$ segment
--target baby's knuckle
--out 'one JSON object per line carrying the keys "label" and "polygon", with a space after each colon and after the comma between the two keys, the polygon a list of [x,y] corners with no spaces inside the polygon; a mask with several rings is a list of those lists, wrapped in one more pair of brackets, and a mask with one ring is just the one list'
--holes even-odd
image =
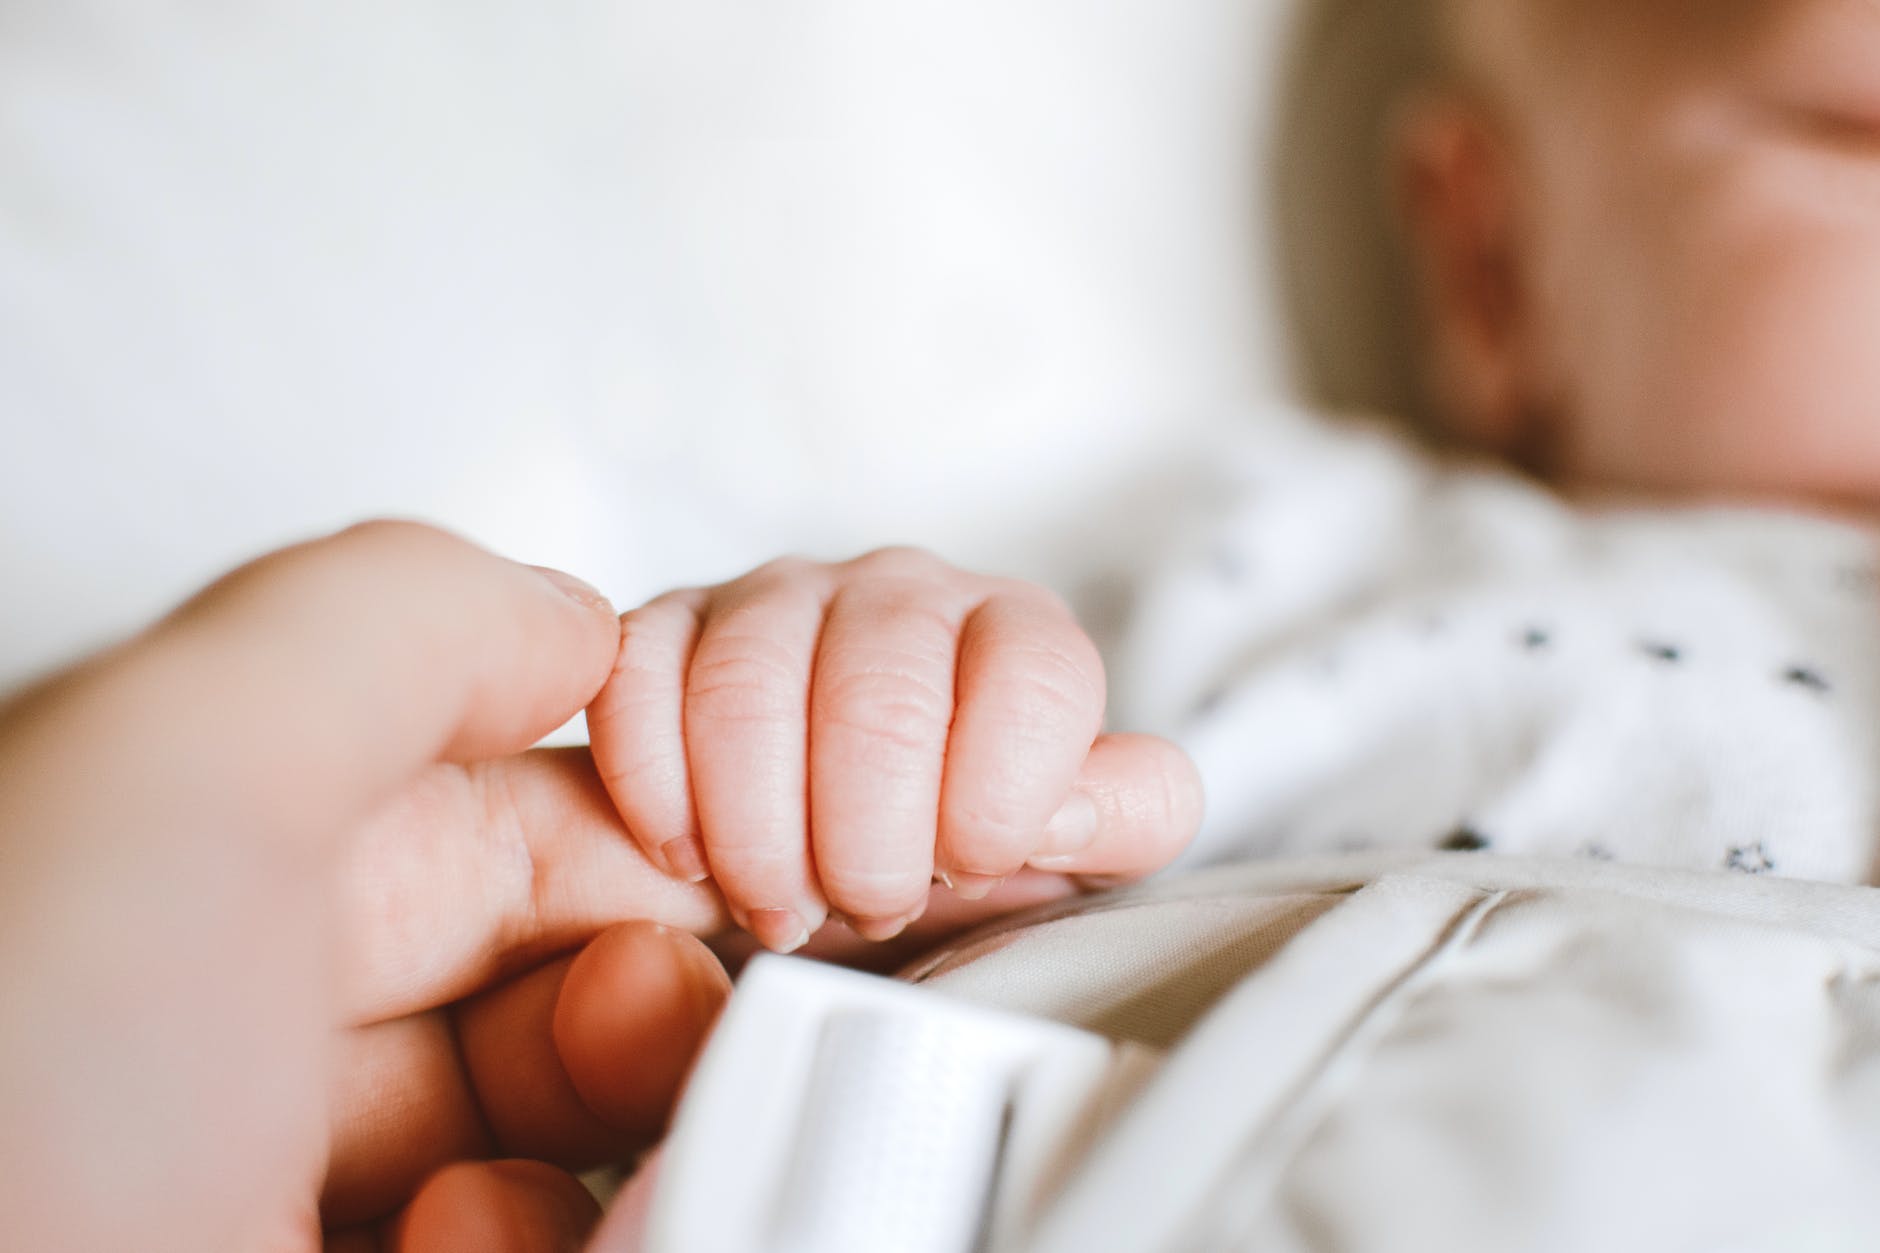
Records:
{"label": "baby's knuckle", "polygon": [[767,586],[780,583],[788,584],[799,582],[823,568],[820,564],[799,555],[787,554],[770,560],[753,570],[738,582]]}
{"label": "baby's knuckle", "polygon": [[1054,653],[1059,657],[1061,664],[1077,675],[1081,683],[1087,688],[1100,693],[1105,684],[1105,669],[1101,654],[1092,640],[1073,620],[1066,620],[1062,630],[1047,651]]}
{"label": "baby's knuckle", "polygon": [[832,681],[818,697],[816,708],[818,726],[846,731],[908,753],[938,751],[953,713],[951,695],[912,675],[873,671],[849,675]]}
{"label": "baby's knuckle", "polygon": [[1033,592],[1042,607],[1075,627],[1078,621],[1076,612],[1066,597],[1055,589],[1034,584]]}
{"label": "baby's knuckle", "polygon": [[1037,824],[1024,805],[1015,800],[991,797],[973,805],[953,807],[948,815],[946,841],[952,858],[960,869],[972,873],[1001,874],[1013,869],[1020,857],[1015,851],[1027,847],[1037,836]]}
{"label": "baby's knuckle", "polygon": [[678,670],[692,647],[697,631],[697,618],[689,609],[676,605],[656,603],[622,614],[615,671],[656,671],[664,676]]}
{"label": "baby's knuckle", "polygon": [[[871,607],[873,637],[898,641],[892,648],[878,648],[879,657],[867,663],[925,670],[952,669],[958,634],[958,621],[944,600],[929,595],[930,585],[916,582],[886,601]],[[868,648],[857,648],[865,656]]]}
{"label": "baby's knuckle", "polygon": [[1028,649],[1021,655],[1010,658],[995,687],[1006,716],[1015,726],[1033,727],[1052,733],[1080,730],[1101,716],[1104,698],[1099,680],[1075,660],[1054,649]]}
{"label": "baby's knuckle", "polygon": [[614,677],[586,710],[586,719],[590,732],[604,728],[609,731],[618,724],[636,725],[658,709],[657,699],[632,681],[632,676],[623,677],[617,669]]}
{"label": "baby's knuckle", "polygon": [[927,550],[911,546],[900,545],[883,547],[866,553],[850,562],[848,567],[853,571],[871,576],[900,575],[919,577],[929,577],[948,568],[939,558]]}
{"label": "baby's knuckle", "polygon": [[777,720],[788,717],[793,704],[800,714],[803,677],[799,666],[779,655],[766,641],[752,640],[701,650],[695,657],[686,682],[687,716],[723,721]]}
{"label": "baby's knuckle", "polygon": [[623,656],[641,657],[650,652],[666,652],[667,633],[663,628],[668,615],[661,607],[646,606],[624,613],[620,619],[620,648]]}
{"label": "baby's knuckle", "polygon": [[[629,786],[641,794],[665,794],[672,797],[686,782],[680,758],[675,754],[653,749],[623,749],[618,753],[596,754],[594,758],[594,771],[606,786]],[[645,838],[655,834],[635,827],[635,834]]]}
{"label": "baby's knuckle", "polygon": [[1054,589],[1044,585],[1006,576],[982,575],[982,584],[986,598],[1040,609],[1073,622],[1076,615],[1065,597]]}

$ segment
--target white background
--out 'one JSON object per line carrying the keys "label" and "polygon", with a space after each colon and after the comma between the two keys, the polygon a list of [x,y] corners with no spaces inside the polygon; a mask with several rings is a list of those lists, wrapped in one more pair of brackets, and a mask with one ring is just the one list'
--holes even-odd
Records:
{"label": "white background", "polygon": [[1075,585],[1134,542],[1208,423],[1239,420],[1281,377],[1258,219],[1276,37],[1289,7],[1274,0],[591,0],[587,3],[12,0],[0,12],[0,687],[134,626],[228,564],[273,545],[373,515],[422,516],[520,557],[574,569],[626,604],[672,585],[718,580],[785,549],[836,555],[887,542],[925,542],[961,562]]}

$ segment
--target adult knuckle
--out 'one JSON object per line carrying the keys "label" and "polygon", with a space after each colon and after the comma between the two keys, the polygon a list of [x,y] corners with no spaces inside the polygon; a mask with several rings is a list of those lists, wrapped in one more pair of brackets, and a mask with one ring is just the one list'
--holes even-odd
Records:
{"label": "adult knuckle", "polygon": [[384,543],[432,543],[449,538],[447,533],[431,525],[413,520],[390,517],[380,517],[359,522],[343,530],[340,535],[365,542]]}
{"label": "adult knuckle", "polygon": [[473,551],[473,546],[467,541],[451,533],[426,523],[406,519],[380,518],[357,523],[341,532],[337,538],[346,548],[357,548],[388,562],[413,562],[463,559]]}
{"label": "adult knuckle", "polygon": [[543,911],[546,889],[544,871],[530,844],[518,801],[506,772],[491,766],[472,768],[468,776],[481,818],[484,881],[495,900],[502,902],[500,913],[506,933],[518,938],[534,934]]}
{"label": "adult knuckle", "polygon": [[425,585],[439,597],[455,598],[470,609],[488,613],[487,595],[476,601],[477,586],[463,577],[477,551],[469,542],[425,524],[392,519],[377,519],[353,525],[331,535],[271,552],[224,576],[184,608],[183,617],[208,605],[244,600],[320,606],[326,610],[377,604],[382,597],[410,596],[413,586]]}

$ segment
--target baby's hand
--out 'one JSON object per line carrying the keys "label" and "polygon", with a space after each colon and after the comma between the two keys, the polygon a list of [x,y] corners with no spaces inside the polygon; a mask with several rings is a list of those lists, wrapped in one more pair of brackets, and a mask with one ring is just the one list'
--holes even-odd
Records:
{"label": "baby's hand", "polygon": [[684,880],[716,879],[736,920],[770,949],[793,951],[836,910],[866,939],[890,939],[922,914],[935,877],[968,899],[979,899],[1025,866],[1066,874],[1134,877],[1165,865],[1194,834],[1200,815],[1199,779],[1181,751],[1158,738],[1099,735],[1105,680],[1096,650],[1057,596],[1027,584],[966,574],[920,552],[889,549],[838,566],[783,559],[720,587],[671,593],[625,616],[616,669],[588,712],[594,758],[624,822],[653,861]]}

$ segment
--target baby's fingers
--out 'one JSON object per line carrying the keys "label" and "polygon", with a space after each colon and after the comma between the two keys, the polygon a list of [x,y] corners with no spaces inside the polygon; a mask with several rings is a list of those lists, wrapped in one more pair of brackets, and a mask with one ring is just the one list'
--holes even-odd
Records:
{"label": "baby's fingers", "polygon": [[808,847],[808,716],[813,668],[831,582],[823,567],[779,561],[712,593],[686,680],[684,723],[687,762],[708,864],[736,920],[769,948],[786,951],[799,947],[824,923],[829,910],[816,882]]}
{"label": "baby's fingers", "polygon": [[865,938],[886,940],[923,911],[932,880],[935,821],[940,805],[942,766],[954,712],[955,656],[960,618],[970,603],[928,568],[938,564],[916,553],[883,553],[866,560],[881,574],[849,583],[831,603],[818,655],[811,711],[811,823],[818,874],[828,901]]}
{"label": "baby's fingers", "polygon": [[594,763],[623,821],[650,860],[668,873],[689,882],[700,882],[709,874],[694,805],[684,737],[685,686],[707,599],[704,592],[688,591],[666,595],[622,617],[620,646],[612,675],[587,712]]}
{"label": "baby's fingers", "polygon": [[1157,871],[1174,859],[1195,838],[1202,817],[1203,797],[1199,773],[1184,752],[1168,741],[1144,735],[1111,735],[1100,738],[1090,751],[1068,800],[1048,824],[1028,864],[1036,869],[1065,874],[1131,878]]}
{"label": "baby's fingers", "polygon": [[1062,602],[1040,590],[1013,586],[982,603],[966,620],[960,639],[956,712],[947,750],[936,855],[937,875],[969,899],[981,896],[1023,866],[1038,848],[1039,835],[1067,797],[1100,727],[1104,705],[1104,674],[1097,652]]}

